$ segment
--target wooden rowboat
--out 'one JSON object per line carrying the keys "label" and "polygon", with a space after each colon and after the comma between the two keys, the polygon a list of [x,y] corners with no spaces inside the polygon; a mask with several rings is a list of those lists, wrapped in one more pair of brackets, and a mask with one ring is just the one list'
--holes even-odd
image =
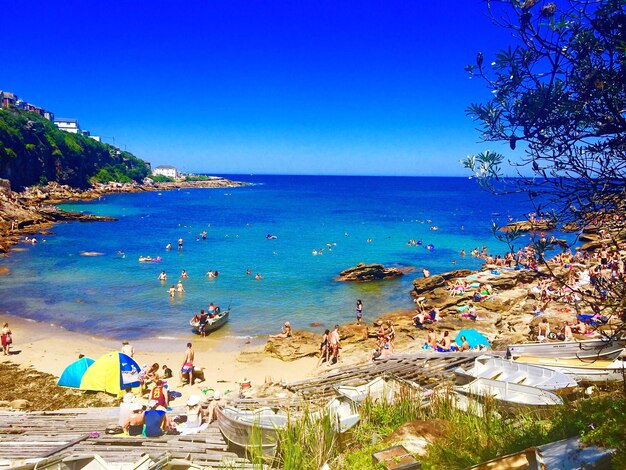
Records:
{"label": "wooden rowboat", "polygon": [[535,342],[509,345],[507,348],[507,357],[515,358],[522,357],[555,357],[563,359],[572,359],[599,358],[612,359],[618,357],[623,350],[626,344],[626,340],[592,339],[594,340],[572,341],[544,342]]}
{"label": "wooden rowboat", "polygon": [[454,371],[457,378],[457,383],[462,384],[466,384],[477,378],[484,378],[530,386],[539,388],[543,390],[556,390],[576,387],[577,383],[573,378],[558,371],[552,369],[505,359],[497,356],[478,356],[473,364],[469,369],[458,368]]}
{"label": "wooden rowboat", "polygon": [[[209,318],[204,330],[206,334],[207,333],[214,331],[220,328],[228,321],[229,313],[229,309],[223,311],[221,310],[217,317]],[[189,325],[193,328],[196,333],[201,334],[199,321],[194,321],[193,318],[189,321]]]}

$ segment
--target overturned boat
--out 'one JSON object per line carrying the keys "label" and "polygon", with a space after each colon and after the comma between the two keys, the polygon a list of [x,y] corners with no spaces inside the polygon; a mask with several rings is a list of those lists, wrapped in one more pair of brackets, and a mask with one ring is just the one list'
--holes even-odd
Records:
{"label": "overturned boat", "polygon": [[564,359],[575,359],[598,358],[613,359],[619,356],[626,346],[626,340],[622,339],[617,340],[608,338],[577,341],[535,342],[507,345],[507,357],[515,359],[521,357],[554,357]]}
{"label": "overturned boat", "polygon": [[458,384],[466,384],[478,378],[483,378],[524,385],[538,388],[544,390],[558,390],[562,389],[573,388],[577,386],[575,379],[561,372],[551,369],[539,366],[505,359],[500,357],[483,355],[476,358],[473,365],[469,369],[458,368],[454,370]]}
{"label": "overturned boat", "polygon": [[478,378],[466,385],[454,387],[454,390],[468,396],[472,396],[483,399],[493,398],[506,409],[512,412],[528,408],[543,408],[563,404],[563,400],[559,396],[552,392],[534,387],[496,380],[483,378]]}
{"label": "overturned boat", "polygon": [[522,362],[526,364],[539,366],[565,374],[580,382],[599,382],[622,381],[626,375],[626,365],[625,361],[619,358],[614,360],[608,360],[604,358],[584,360],[576,359],[569,359],[534,357],[520,357],[514,362]]}

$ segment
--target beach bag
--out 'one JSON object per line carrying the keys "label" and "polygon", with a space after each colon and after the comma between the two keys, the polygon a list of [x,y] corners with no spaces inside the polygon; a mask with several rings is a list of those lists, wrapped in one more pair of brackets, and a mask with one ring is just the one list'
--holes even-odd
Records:
{"label": "beach bag", "polygon": [[10,344],[12,344],[12,338],[11,334],[6,334],[6,338],[5,340],[7,345]]}

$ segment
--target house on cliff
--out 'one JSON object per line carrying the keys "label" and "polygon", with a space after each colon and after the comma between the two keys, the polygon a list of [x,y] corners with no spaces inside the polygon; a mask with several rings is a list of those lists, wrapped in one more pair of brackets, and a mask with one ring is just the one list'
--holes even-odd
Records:
{"label": "house on cliff", "polygon": [[177,178],[181,175],[177,168],[173,166],[166,165],[162,165],[154,168],[152,174],[156,176],[163,176],[171,178]]}

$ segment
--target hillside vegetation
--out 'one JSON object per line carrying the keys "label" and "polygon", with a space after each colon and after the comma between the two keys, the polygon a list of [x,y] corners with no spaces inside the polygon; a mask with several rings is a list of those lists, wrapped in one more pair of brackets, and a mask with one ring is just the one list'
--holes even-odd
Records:
{"label": "hillside vegetation", "polygon": [[149,174],[149,170],[144,161],[129,153],[85,136],[58,130],[53,123],[33,113],[17,109],[1,109],[0,114],[0,178],[10,179],[13,190],[18,190],[24,187],[53,181],[79,188],[87,188],[92,181],[106,182],[110,181],[129,182],[133,180],[139,182]]}

